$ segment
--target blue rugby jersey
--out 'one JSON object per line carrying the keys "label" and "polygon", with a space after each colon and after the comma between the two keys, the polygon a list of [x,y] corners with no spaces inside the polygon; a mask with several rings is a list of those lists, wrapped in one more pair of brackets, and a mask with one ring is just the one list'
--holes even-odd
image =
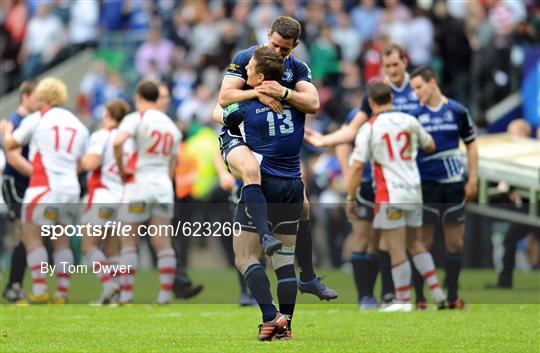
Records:
{"label": "blue rugby jersey", "polygon": [[[310,68],[303,62],[297,59],[292,55],[288,55],[284,61],[284,73],[279,83],[285,87],[293,90],[298,82],[303,81],[312,82],[312,77]],[[235,77],[241,79],[245,82],[247,81],[247,72],[246,68],[255,50],[261,46],[253,46],[249,48],[239,51],[234,57],[226,72],[225,76]],[[232,135],[240,135],[240,132],[237,127],[231,127],[230,130]],[[245,83],[243,87],[244,90],[252,88]],[[227,127],[223,127],[222,131],[227,129]]]}
{"label": "blue rugby jersey", "polygon": [[235,103],[225,108],[223,115],[224,124],[228,127],[238,126],[247,145],[255,155],[260,164],[261,173],[278,177],[297,178],[301,177],[300,166],[300,151],[304,136],[305,114],[288,104],[284,104],[284,110],[282,114],[275,113],[269,108],[257,100],[250,100],[245,102]]}
{"label": "blue rugby jersey", "polygon": [[[3,175],[10,176],[14,178],[17,185],[28,185],[29,181],[28,177],[21,174],[8,164],[7,163],[3,172]],[[16,112],[15,112],[10,115],[10,120],[13,125],[14,131],[18,128],[25,116],[22,116]],[[28,159],[29,147],[28,145],[22,147],[22,154],[24,158]]]}
{"label": "blue rugby jersey", "polygon": [[462,105],[454,100],[443,97],[443,103],[437,108],[430,108],[426,106],[420,106],[417,110],[412,113],[419,121],[424,128],[432,135],[436,145],[436,150],[434,154],[430,154],[420,151],[417,157],[417,161],[422,181],[455,182],[462,181],[464,170],[459,149],[459,140],[462,139],[466,145],[475,140],[476,136],[475,128],[469,113],[467,109]]}

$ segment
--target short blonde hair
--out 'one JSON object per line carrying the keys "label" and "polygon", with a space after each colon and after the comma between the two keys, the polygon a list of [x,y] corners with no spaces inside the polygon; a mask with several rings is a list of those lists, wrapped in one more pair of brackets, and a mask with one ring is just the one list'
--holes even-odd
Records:
{"label": "short blonde hair", "polygon": [[43,102],[48,105],[57,106],[62,106],[67,102],[68,96],[67,88],[63,81],[53,77],[48,77],[41,80],[38,84],[35,90],[38,98]]}

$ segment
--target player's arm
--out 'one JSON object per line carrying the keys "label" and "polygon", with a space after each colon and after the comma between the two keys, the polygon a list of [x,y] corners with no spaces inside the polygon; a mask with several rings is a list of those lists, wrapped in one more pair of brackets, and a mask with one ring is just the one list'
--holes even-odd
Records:
{"label": "player's arm", "polygon": [[224,125],[223,120],[223,108],[219,103],[217,104],[216,104],[214,109],[212,113],[212,118],[215,123],[222,125]]}
{"label": "player's arm", "polygon": [[257,99],[262,103],[272,109],[272,111],[281,113],[283,109],[282,105],[278,99],[267,95],[254,89],[243,90],[242,88],[244,85],[245,81],[239,78],[229,76],[225,76],[222,83],[219,95],[219,105],[224,108],[232,104],[253,99]]}
{"label": "player's arm", "polygon": [[23,119],[22,122],[14,132],[14,126],[12,122],[7,120],[2,120],[0,123],[0,129],[2,136],[3,140],[3,144],[6,151],[14,150],[28,144],[36,128],[39,124],[40,117],[34,114],[32,114]]}
{"label": "player's arm", "polygon": [[113,142],[113,150],[114,154],[115,162],[117,166],[119,174],[123,179],[127,177],[128,173],[125,168],[123,162],[123,146],[125,142],[129,139],[130,135],[127,131],[119,130],[117,133]]}
{"label": "player's arm", "polygon": [[466,145],[466,151],[468,167],[468,179],[465,188],[465,201],[473,201],[476,197],[477,193],[478,171],[478,145],[476,141],[476,131],[470,115],[467,109],[463,108],[459,116],[460,132],[460,136]]}
{"label": "player's arm", "polygon": [[477,193],[478,171],[478,144],[476,140],[466,144],[467,155],[468,171],[468,180],[465,186],[465,201],[473,201],[475,198]]}
{"label": "player's arm", "polygon": [[92,171],[98,168],[102,163],[102,156],[104,151],[105,145],[107,139],[107,135],[104,130],[100,130],[95,132],[91,135],[89,143],[85,153],[80,160],[80,166],[83,171]]}
{"label": "player's arm", "polygon": [[365,112],[360,110],[351,121],[349,124],[343,126],[339,129],[327,135],[323,135],[313,130],[306,128],[305,140],[309,143],[316,147],[326,147],[353,142],[360,127],[369,119]]}
{"label": "player's arm", "polygon": [[22,149],[21,147],[10,150],[6,150],[6,160],[8,164],[12,167],[19,173],[25,176],[31,176],[33,169],[32,165],[22,154]]}
{"label": "player's arm", "polygon": [[356,192],[361,183],[361,181],[364,169],[364,163],[358,160],[353,160],[350,167],[349,167],[346,179],[347,181],[347,201],[353,201],[355,198]]}
{"label": "player's arm", "polygon": [[255,88],[256,91],[268,96],[274,97],[276,99],[284,99],[300,111],[307,114],[314,114],[318,111],[320,103],[319,102],[318,93],[314,85],[310,82],[302,80],[297,83],[294,90],[292,90],[283,86],[277,81],[265,81],[259,86]]}

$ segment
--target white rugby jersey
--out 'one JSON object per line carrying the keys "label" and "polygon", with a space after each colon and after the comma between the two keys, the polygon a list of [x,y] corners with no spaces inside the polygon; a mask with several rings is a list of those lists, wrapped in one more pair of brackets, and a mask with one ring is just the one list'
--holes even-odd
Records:
{"label": "white rugby jersey", "polygon": [[[90,173],[88,180],[87,185],[89,191],[99,188],[105,188],[115,192],[122,192],[123,188],[123,183],[118,173],[118,170],[114,156],[113,146],[113,142],[118,130],[115,128],[111,129],[101,129],[95,132],[91,135],[86,153],[100,155],[101,157],[101,165]],[[124,160],[127,161],[134,152],[133,140],[129,139],[123,146],[123,150]]]}
{"label": "white rugby jersey", "polygon": [[135,151],[128,162],[128,167],[135,170],[135,180],[130,180],[127,182],[132,182],[136,180],[140,177],[160,175],[169,175],[169,169],[171,157],[176,155],[181,137],[181,133],[171,119],[165,114],[155,109],[149,109],[143,112],[134,112],[124,117],[118,129],[126,132],[134,139],[135,147]]}
{"label": "white rugby jersey", "polygon": [[57,107],[53,107],[33,113],[23,119],[19,127],[12,133],[16,142],[21,145],[30,144],[29,157],[33,165],[33,171],[29,183],[29,187],[40,187],[45,186],[55,192],[75,194],[80,192],[77,170],[77,162],[82,156],[86,148],[88,137],[88,130],[75,115],[63,108]]}
{"label": "white rugby jersey", "polygon": [[420,187],[420,178],[416,160],[419,146],[423,148],[428,145],[432,138],[414,117],[405,113],[393,111],[376,114],[367,123],[362,126],[357,135],[353,152],[352,159],[365,163],[369,163],[370,159],[373,159],[373,172],[376,189],[375,194],[375,203],[409,204],[422,203],[422,197]]}

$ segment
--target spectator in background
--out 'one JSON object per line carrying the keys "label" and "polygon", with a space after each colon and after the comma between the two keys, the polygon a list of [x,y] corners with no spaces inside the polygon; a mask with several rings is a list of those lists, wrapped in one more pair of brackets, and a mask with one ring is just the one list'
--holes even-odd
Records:
{"label": "spectator in background", "polygon": [[211,90],[205,85],[199,85],[196,89],[194,95],[187,99],[178,107],[177,114],[178,123],[180,124],[180,128],[183,133],[186,133],[190,125],[196,123],[204,125],[209,125],[212,121],[211,117],[214,106],[214,104]]}
{"label": "spectator in background", "polygon": [[414,17],[407,25],[407,34],[405,47],[409,54],[410,64],[414,67],[431,64],[431,58],[433,46],[434,29],[431,21],[427,16],[427,12],[417,6],[414,10]]}
{"label": "spectator in background", "polygon": [[392,42],[404,47],[407,39],[409,35],[407,26],[409,21],[411,20],[411,11],[398,0],[385,0],[385,7],[382,11],[378,29],[379,33],[386,35],[390,38]]}
{"label": "spectator in background", "polygon": [[69,39],[69,44],[76,46],[77,49],[81,49],[90,45],[94,46],[97,38],[98,28],[97,26],[99,18],[99,5],[97,0],[76,0],[71,3],[70,12],[70,16],[68,33]]}
{"label": "spectator in background", "polygon": [[344,11],[336,15],[337,22],[337,26],[333,28],[332,33],[333,39],[339,46],[344,60],[348,62],[355,62],[359,55],[362,43],[361,38],[357,32],[351,24],[349,17]]}
{"label": "spectator in background", "polygon": [[[503,242],[504,247],[503,264],[502,270],[498,276],[497,284],[488,284],[484,287],[491,289],[509,288],[513,288],[513,274],[515,266],[517,246],[522,239],[528,236],[534,237],[540,241],[540,230],[536,227],[528,225],[516,223],[511,223]],[[522,199],[519,193],[510,189],[506,183],[500,182],[497,189],[508,191],[503,200],[509,204],[511,210],[527,213],[528,211],[529,203]],[[520,138],[529,138],[532,133],[531,127],[527,121],[523,119],[516,119],[509,124],[507,128],[508,135]]]}
{"label": "spectator in background", "polygon": [[150,27],[154,6],[152,1],[144,0],[124,0],[123,5],[123,13],[128,16],[128,29],[133,31],[140,32],[146,32]]}
{"label": "spectator in background", "polygon": [[339,48],[332,38],[332,31],[330,27],[324,27],[321,31],[319,37],[310,45],[309,52],[311,59],[311,67],[314,84],[325,84],[328,79],[328,83],[335,84],[341,72],[341,67],[340,63],[341,59],[341,53]]}
{"label": "spectator in background", "polygon": [[4,28],[0,27],[0,42],[4,43],[0,51],[0,72],[2,75],[0,78],[0,96],[5,92],[16,88],[19,69],[18,58],[26,33],[26,26],[28,15],[24,0],[15,0],[11,2],[3,2],[0,6],[0,10],[6,17],[1,16]]}
{"label": "spectator in background", "polygon": [[174,45],[170,40],[162,38],[161,35],[160,28],[152,27],[148,32],[147,41],[142,44],[137,50],[135,56],[135,64],[137,72],[141,77],[146,77],[151,74],[155,74],[156,69],[160,75],[164,75],[170,71],[174,52]]}
{"label": "spectator in background", "polygon": [[29,20],[25,40],[19,57],[19,61],[23,66],[23,79],[30,79],[42,72],[56,59],[65,45],[66,41],[66,33],[61,21],[58,17],[50,13],[49,4],[44,2],[40,2],[37,9],[36,15]]}
{"label": "spectator in background", "polygon": [[122,27],[124,17],[123,12],[124,0],[101,0],[101,8],[100,23],[102,28],[106,31],[110,31],[112,32],[120,30]]}
{"label": "spectator in background", "polygon": [[373,38],[376,30],[379,26],[380,17],[381,11],[376,5],[376,0],[359,0],[359,5],[353,8],[350,14],[351,21],[353,25],[357,31],[363,43]]}

